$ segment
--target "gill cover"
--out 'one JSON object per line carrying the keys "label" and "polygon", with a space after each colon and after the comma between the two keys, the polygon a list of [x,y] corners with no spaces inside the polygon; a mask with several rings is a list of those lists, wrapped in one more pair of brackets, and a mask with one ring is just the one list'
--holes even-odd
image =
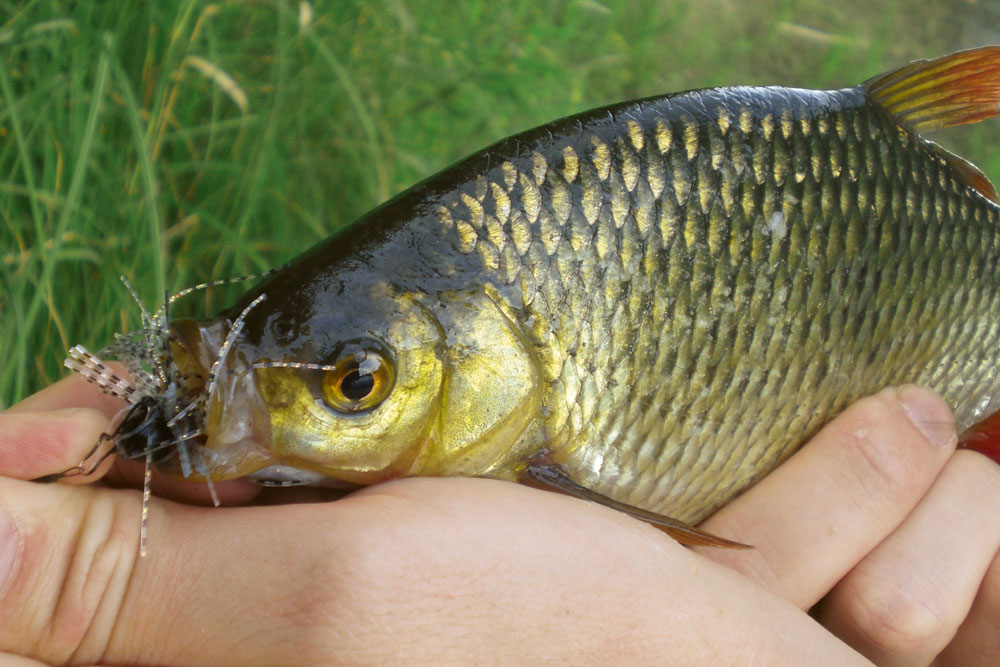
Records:
{"label": "gill cover", "polygon": [[494,475],[515,479],[514,467],[520,463],[522,455],[516,445],[521,438],[522,446],[529,445],[521,436],[538,414],[540,406],[540,379],[537,364],[521,331],[489,295],[481,291],[447,293],[427,301],[446,336],[442,352],[446,370],[442,390],[442,404],[436,429],[436,445],[417,472],[426,475],[481,475],[489,471]]}

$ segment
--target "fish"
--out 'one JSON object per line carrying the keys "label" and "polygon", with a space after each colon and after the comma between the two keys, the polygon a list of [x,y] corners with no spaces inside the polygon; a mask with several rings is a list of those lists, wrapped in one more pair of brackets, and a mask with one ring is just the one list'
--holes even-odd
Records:
{"label": "fish", "polygon": [[[1000,114],[1000,47],[990,46],[916,62],[847,88],[823,91],[780,87],[713,87],[630,101],[570,116],[502,140],[412,187],[261,279],[233,305],[211,318],[169,320],[165,303],[131,339],[149,343],[110,349],[146,387],[129,395],[130,427],[107,436],[121,455],[145,459],[166,472],[196,480],[252,479],[266,485],[313,484],[353,488],[409,476],[468,476],[534,483],[605,504],[661,526],[684,543],[740,547],[695,525],[774,469],[850,403],[885,386],[912,383],[932,387],[951,405],[959,429],[974,436],[1000,406],[1000,198],[980,169],[922,136],[929,129],[975,122]],[[122,381],[89,371],[91,381],[120,387]]]}

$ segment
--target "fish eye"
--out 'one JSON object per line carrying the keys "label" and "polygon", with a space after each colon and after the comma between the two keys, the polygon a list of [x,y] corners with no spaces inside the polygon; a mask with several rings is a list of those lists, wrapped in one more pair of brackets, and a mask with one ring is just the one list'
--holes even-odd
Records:
{"label": "fish eye", "polygon": [[387,356],[374,349],[347,349],[333,365],[333,369],[325,371],[322,381],[322,391],[325,403],[338,412],[353,413],[369,410],[377,406],[388,396],[394,381],[394,369]]}

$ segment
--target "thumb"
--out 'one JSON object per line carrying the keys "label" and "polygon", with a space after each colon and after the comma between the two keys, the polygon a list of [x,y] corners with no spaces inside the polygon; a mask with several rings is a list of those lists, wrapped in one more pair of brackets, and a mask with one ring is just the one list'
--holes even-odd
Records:
{"label": "thumb", "polygon": [[[279,656],[275,626],[292,615],[310,586],[294,587],[284,569],[300,555],[302,529],[293,523],[267,531],[259,540],[246,537],[262,533],[258,521],[267,522],[272,507],[223,509],[191,507],[154,498],[150,505],[149,556],[141,559],[138,554],[141,493],[90,486],[43,485],[0,477],[0,650],[55,664],[70,663],[215,664],[252,661],[262,655]],[[295,637],[295,628],[284,628],[284,638]],[[288,595],[296,587],[299,595]]]}
{"label": "thumb", "polygon": [[129,495],[86,487],[44,486],[0,477],[0,649],[52,663],[91,659],[103,654],[136,562],[138,516]]}

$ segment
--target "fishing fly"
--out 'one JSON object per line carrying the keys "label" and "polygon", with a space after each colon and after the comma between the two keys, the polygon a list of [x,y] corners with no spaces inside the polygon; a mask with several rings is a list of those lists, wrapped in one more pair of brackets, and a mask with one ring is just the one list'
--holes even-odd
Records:
{"label": "fishing fly", "polygon": [[[52,482],[66,477],[91,475],[113,454],[132,460],[145,460],[140,533],[140,556],[146,556],[146,539],[153,466],[160,466],[176,458],[184,478],[190,478],[196,471],[206,481],[213,503],[217,507],[220,503],[209,472],[208,463],[214,455],[205,445],[204,424],[208,405],[216,390],[218,376],[234,343],[243,331],[246,316],[266,298],[263,293],[248,304],[233,321],[225,340],[218,350],[207,378],[192,378],[184,374],[172,358],[171,343],[174,339],[169,327],[169,309],[174,302],[192,293],[213,287],[261,278],[277,271],[273,269],[259,274],[205,282],[165,296],[163,304],[151,314],[127,277],[120,277],[140,310],[142,328],[126,334],[116,334],[114,341],[95,355],[79,344],[70,349],[64,365],[98,387],[102,391],[127,403],[112,420],[113,432],[103,434],[79,464],[65,471],[35,481]],[[104,361],[105,357],[117,359],[127,368],[129,379],[121,377]],[[205,391],[195,391],[194,386],[203,383]]]}

